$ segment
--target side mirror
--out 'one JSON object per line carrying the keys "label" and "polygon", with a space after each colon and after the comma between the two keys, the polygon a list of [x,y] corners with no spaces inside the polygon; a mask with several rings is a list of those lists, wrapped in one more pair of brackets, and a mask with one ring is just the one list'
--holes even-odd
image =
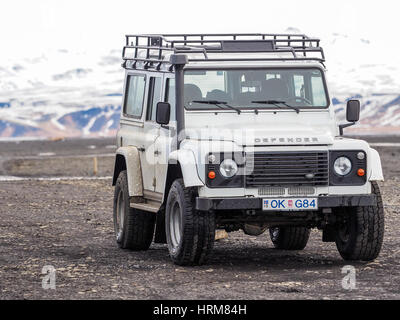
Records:
{"label": "side mirror", "polygon": [[159,124],[164,125],[168,125],[170,120],[170,110],[171,108],[169,103],[165,102],[159,102],[157,103],[156,114],[156,122]]}
{"label": "side mirror", "polygon": [[343,135],[343,129],[349,127],[353,125],[358,121],[359,121],[360,113],[360,101],[358,100],[349,100],[347,103],[346,116],[346,120],[350,123],[338,125],[340,126],[339,127],[340,135]]}
{"label": "side mirror", "polygon": [[358,100],[350,100],[347,102],[346,119],[349,122],[355,122],[359,121],[360,113],[360,101]]}

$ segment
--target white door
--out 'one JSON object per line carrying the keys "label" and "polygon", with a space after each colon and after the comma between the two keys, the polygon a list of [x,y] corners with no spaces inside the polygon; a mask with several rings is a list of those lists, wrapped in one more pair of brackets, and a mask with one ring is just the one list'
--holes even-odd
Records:
{"label": "white door", "polygon": [[145,190],[155,192],[156,190],[156,172],[155,174],[157,152],[155,143],[160,131],[160,125],[156,123],[156,107],[158,102],[163,100],[161,99],[162,91],[163,76],[164,75],[152,72],[148,72],[147,98],[146,103],[146,111],[143,131],[144,131],[143,149],[144,149],[142,160],[142,171],[144,187]]}
{"label": "white door", "polygon": [[127,73],[125,84],[124,97],[125,97],[122,114],[120,122],[120,129],[118,134],[121,146],[133,146],[137,147],[140,153],[140,157],[143,181],[143,186],[145,190],[154,191],[154,176],[155,172],[154,157],[154,141],[158,134],[152,128],[152,124],[146,121],[147,111],[152,92],[149,95],[150,87],[150,72],[131,71]]}
{"label": "white door", "polygon": [[162,97],[164,101],[169,102],[171,106],[170,122],[168,126],[160,126],[160,133],[157,138],[155,143],[156,149],[156,153],[155,157],[156,163],[155,173],[156,179],[156,192],[160,193],[164,193],[166,177],[167,173],[169,153],[175,148],[173,144],[176,131],[175,102],[175,81],[172,75],[166,74],[164,76],[164,84]]}

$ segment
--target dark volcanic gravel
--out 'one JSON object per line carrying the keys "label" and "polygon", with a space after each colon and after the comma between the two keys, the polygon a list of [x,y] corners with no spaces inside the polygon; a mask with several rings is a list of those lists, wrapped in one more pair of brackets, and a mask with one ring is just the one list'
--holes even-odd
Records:
{"label": "dark volcanic gravel", "polygon": [[[0,299],[257,299],[400,299],[400,240],[398,231],[400,227],[400,173],[398,167],[400,148],[379,148],[382,157],[386,179],[381,185],[384,196],[386,223],[384,245],[378,260],[369,263],[350,263],[342,260],[333,243],[322,243],[320,231],[314,230],[305,250],[292,252],[273,249],[267,233],[257,237],[246,236],[241,232],[230,233],[229,238],[216,242],[214,253],[208,264],[200,267],[179,267],[171,264],[166,245],[152,245],[147,252],[135,252],[118,249],[114,240],[112,220],[112,202],[113,190],[110,180],[16,181],[0,183]],[[351,264],[356,268],[356,289],[349,291],[342,288],[342,267]],[[56,289],[43,290],[42,285],[42,267],[50,264],[56,268]],[[5,148],[0,142],[1,158],[28,156],[22,150]],[[89,154],[95,152],[86,148],[87,142],[83,140],[70,149],[70,154]],[[111,175],[111,171],[104,170],[103,175]],[[3,174],[10,175],[6,170]]]}

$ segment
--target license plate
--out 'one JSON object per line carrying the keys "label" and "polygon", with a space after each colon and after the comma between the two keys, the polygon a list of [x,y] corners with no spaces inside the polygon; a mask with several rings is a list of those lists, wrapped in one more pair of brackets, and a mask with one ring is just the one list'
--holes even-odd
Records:
{"label": "license plate", "polygon": [[317,210],[318,208],[318,198],[268,198],[262,200],[262,206],[263,210],[268,211],[284,211]]}

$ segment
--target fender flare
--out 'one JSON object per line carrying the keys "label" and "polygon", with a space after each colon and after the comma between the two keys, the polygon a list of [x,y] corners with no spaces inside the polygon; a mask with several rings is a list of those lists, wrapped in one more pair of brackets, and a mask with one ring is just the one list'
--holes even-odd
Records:
{"label": "fender flare", "polygon": [[204,186],[203,182],[199,177],[197,168],[196,159],[193,152],[191,150],[181,149],[180,150],[176,150],[170,153],[168,163],[171,164],[179,164],[181,169],[182,174],[185,187],[189,187]]}
{"label": "fender flare", "polygon": [[123,156],[125,163],[125,168],[127,172],[128,188],[130,197],[143,197],[143,186],[142,173],[140,159],[140,154],[137,148],[133,146],[127,147],[121,147],[117,149],[114,169],[113,184],[114,186],[120,172],[124,169],[119,162],[120,157]]}
{"label": "fender flare", "polygon": [[381,164],[380,155],[375,149],[371,148],[369,150],[369,154],[370,174],[368,178],[369,181],[384,181],[384,178]]}

